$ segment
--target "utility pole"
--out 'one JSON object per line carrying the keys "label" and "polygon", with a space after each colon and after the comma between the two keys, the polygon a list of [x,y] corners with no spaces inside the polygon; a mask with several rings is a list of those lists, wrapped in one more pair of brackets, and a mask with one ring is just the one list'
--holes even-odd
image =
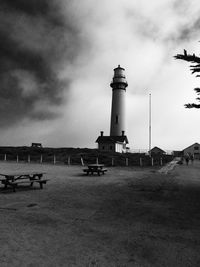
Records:
{"label": "utility pole", "polygon": [[149,94],[149,154],[151,157],[151,94]]}

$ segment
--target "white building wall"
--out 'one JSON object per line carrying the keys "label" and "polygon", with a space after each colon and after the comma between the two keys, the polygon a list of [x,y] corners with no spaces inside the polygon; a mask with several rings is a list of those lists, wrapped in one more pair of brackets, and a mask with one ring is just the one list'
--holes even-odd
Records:
{"label": "white building wall", "polygon": [[123,145],[118,143],[116,143],[115,146],[115,151],[119,153],[122,153],[123,149]]}
{"label": "white building wall", "polygon": [[126,153],[126,143],[125,142],[123,143],[116,143],[115,146],[116,152],[122,153]]}

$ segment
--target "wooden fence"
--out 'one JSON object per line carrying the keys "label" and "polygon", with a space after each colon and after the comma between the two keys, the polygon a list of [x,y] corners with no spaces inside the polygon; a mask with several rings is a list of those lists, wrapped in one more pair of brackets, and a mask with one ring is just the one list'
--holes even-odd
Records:
{"label": "wooden fence", "polygon": [[142,167],[149,166],[161,166],[173,159],[173,157],[169,155],[150,157],[146,155],[141,156],[140,154],[134,154],[128,153],[130,154],[117,154],[112,156],[104,154],[94,155],[70,155],[42,154],[38,155],[32,154],[0,154],[0,160],[3,161],[21,162],[34,163],[38,163],[42,164],[44,163],[51,164],[80,165],[84,166],[88,164],[97,163],[103,164],[107,166],[138,166]]}

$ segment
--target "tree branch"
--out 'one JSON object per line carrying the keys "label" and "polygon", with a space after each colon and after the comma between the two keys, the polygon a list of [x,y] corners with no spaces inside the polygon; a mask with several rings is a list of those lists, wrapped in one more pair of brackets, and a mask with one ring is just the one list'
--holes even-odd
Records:
{"label": "tree branch", "polygon": [[175,56],[174,57],[175,59],[179,59],[184,60],[190,62],[196,63],[200,63],[200,57],[197,57],[194,53],[193,55],[187,54],[187,52],[188,51],[184,50],[184,54],[178,54]]}
{"label": "tree branch", "polygon": [[194,88],[194,89],[199,96],[200,94],[200,88]]}
{"label": "tree branch", "polygon": [[[190,69],[192,73],[192,74],[200,72],[200,57],[197,56],[193,53],[192,55],[187,53],[187,52],[184,48],[184,50],[183,54],[178,54],[175,56],[174,57],[175,59],[179,59],[193,63],[195,64],[193,65],[192,66],[191,64]],[[200,104],[190,103],[186,104],[185,103],[185,108],[195,108],[200,109]],[[194,88],[195,92],[196,90],[197,95],[200,95],[200,88]],[[196,100],[200,101],[200,97],[197,97]],[[196,77],[200,77],[200,75],[196,75]]]}
{"label": "tree branch", "polygon": [[193,104],[185,104],[184,106],[187,108],[200,108],[200,104],[196,104],[192,103]]}

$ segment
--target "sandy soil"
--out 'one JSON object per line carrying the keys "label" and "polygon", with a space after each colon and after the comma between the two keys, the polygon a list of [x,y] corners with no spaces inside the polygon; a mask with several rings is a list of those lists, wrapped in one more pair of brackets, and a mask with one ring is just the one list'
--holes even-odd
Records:
{"label": "sandy soil", "polygon": [[149,266],[190,267],[200,266],[200,174],[200,164],[197,160],[192,166],[178,166],[172,171],[166,175],[158,172],[157,169],[123,168],[110,168],[107,174],[103,176],[86,176],[82,174],[82,167],[74,166],[61,166],[29,164],[0,163],[1,172],[13,170],[41,170],[47,172],[46,177],[51,180],[45,185],[43,190],[38,189],[37,185],[32,189],[25,187],[19,188],[15,194],[10,190],[0,190],[0,267],[19,266],[46,266],[50,267],[61,266],[92,266],[121,267],[138,266],[145,267]]}

